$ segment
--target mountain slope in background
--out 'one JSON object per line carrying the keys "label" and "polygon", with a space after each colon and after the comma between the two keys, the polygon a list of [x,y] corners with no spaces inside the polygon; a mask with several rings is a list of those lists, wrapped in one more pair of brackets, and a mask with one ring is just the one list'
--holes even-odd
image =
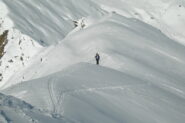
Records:
{"label": "mountain slope in background", "polygon": [[9,18],[13,21],[15,27],[26,34],[30,36],[41,43],[43,42],[47,44],[51,44],[55,43],[59,41],[67,35],[74,27],[73,21],[76,21],[84,17],[101,15],[107,12],[116,12],[124,16],[133,18],[137,18],[144,22],[152,25],[156,27],[166,34],[171,38],[175,39],[184,44],[185,35],[185,31],[183,27],[184,27],[185,13],[184,14],[185,8],[185,0],[155,0],[157,1],[135,0],[130,1],[124,0],[97,0],[93,1],[89,0],[81,0],[77,2],[72,0],[59,0],[61,1],[56,0],[50,1],[34,0],[30,1],[24,0],[20,0],[12,2],[11,0],[2,0],[6,5],[8,9],[9,13],[8,14]]}
{"label": "mountain slope in background", "polygon": [[124,0],[95,0],[95,2],[101,6],[101,8],[110,12],[114,11],[124,16],[131,18],[136,18],[155,27],[159,29],[169,37],[176,40],[181,43],[185,44],[184,40],[185,38],[185,28],[181,28],[185,26],[184,20],[185,22],[185,1],[183,0],[157,0],[153,1],[139,0],[130,0],[132,1]]}
{"label": "mountain slope in background", "polygon": [[70,31],[74,29],[74,21],[77,21],[83,17],[85,17],[91,15],[100,15],[104,12],[100,7],[89,0],[79,0],[78,2],[71,0],[55,0],[49,1],[37,0],[27,1],[29,0],[24,0],[14,1],[12,4],[12,0],[3,0],[3,1],[7,6],[10,13],[8,13],[9,18],[14,22],[14,27],[18,29],[36,40],[40,43],[43,43],[49,45],[49,44],[53,44],[62,40]]}

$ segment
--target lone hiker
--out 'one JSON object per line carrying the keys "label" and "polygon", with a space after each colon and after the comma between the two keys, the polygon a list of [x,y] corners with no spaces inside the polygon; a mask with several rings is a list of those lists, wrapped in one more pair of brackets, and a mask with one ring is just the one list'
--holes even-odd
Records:
{"label": "lone hiker", "polygon": [[97,52],[95,56],[96,62],[96,64],[99,65],[100,56]]}

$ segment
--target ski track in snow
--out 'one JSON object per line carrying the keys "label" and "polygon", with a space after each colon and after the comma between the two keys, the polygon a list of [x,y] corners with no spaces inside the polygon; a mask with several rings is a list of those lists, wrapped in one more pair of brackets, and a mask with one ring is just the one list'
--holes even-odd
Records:
{"label": "ski track in snow", "polygon": [[[58,99],[57,103],[54,103],[54,108],[55,106],[54,110],[55,109],[53,113],[57,114],[61,113],[63,115],[65,111],[63,109],[62,104],[65,100],[65,96],[82,93],[89,92],[99,94],[106,90],[124,90],[129,88],[133,86],[137,86],[135,85],[127,85],[123,86],[108,86],[96,88],[89,88],[81,89],[77,89],[66,91],[61,91],[61,93]],[[141,88],[147,84],[138,84],[137,87],[141,87]],[[52,99],[54,98],[52,95]],[[58,111],[61,110],[63,111]],[[54,102],[53,100],[52,102]]]}
{"label": "ski track in snow", "polygon": [[[28,88],[28,93],[30,93],[30,98],[27,98],[26,101],[43,110],[47,106],[48,106],[47,110],[55,117],[62,116],[75,122],[79,118],[73,116],[81,116],[78,112],[84,113],[85,116],[84,107],[85,109],[86,105],[92,114],[95,111],[94,115],[100,112],[107,112],[104,114],[99,113],[104,117],[107,117],[111,115],[111,111],[114,111],[118,113],[117,115],[122,115],[122,111],[125,117],[130,114],[133,118],[138,112],[153,112],[148,114],[150,117],[153,113],[158,118],[163,118],[154,112],[156,111],[162,113],[162,116],[166,116],[163,110],[167,110],[170,106],[174,106],[168,113],[171,117],[167,119],[168,122],[171,118],[175,121],[175,116],[173,117],[171,116],[175,114],[175,112],[182,113],[178,118],[183,119],[182,115],[184,112],[184,108],[178,112],[179,107],[175,105],[175,98],[179,102],[184,99],[183,97],[178,95],[175,91],[178,91],[174,88],[168,87],[168,85],[164,85],[157,83],[144,82],[135,78],[126,76],[121,72],[111,69],[86,63],[82,63],[71,67],[64,71],[50,75],[46,77],[22,83],[22,85],[20,86],[13,87],[10,89],[4,91],[11,95],[20,91],[25,90],[25,88]],[[121,119],[125,119],[121,117],[117,119],[116,114],[112,114],[112,118],[117,122]],[[124,111],[128,109],[128,113],[124,114]],[[43,88],[40,94],[39,92],[40,88]],[[112,84],[110,78],[113,78],[113,83]],[[180,103],[179,106],[184,106],[185,105]],[[89,116],[81,117],[82,119],[88,117]],[[31,94],[33,90],[36,93]],[[34,96],[38,93],[38,96]],[[159,101],[153,101],[157,99]],[[116,109],[118,105],[119,109]],[[90,108],[93,108],[91,112]],[[134,107],[137,108],[135,111]],[[73,112],[76,112],[74,115]],[[87,112],[88,115],[88,109]]]}
{"label": "ski track in snow", "polygon": [[53,108],[53,112],[56,113],[56,104],[57,106],[55,99],[54,100],[55,95],[54,97],[53,87],[53,83],[52,79],[48,81],[48,90],[50,98]]}
{"label": "ski track in snow", "polygon": [[[137,85],[126,85],[124,86],[108,86],[96,88],[92,88],[78,89],[67,91],[63,91],[62,93],[67,95],[68,94],[73,94],[77,93],[90,92],[97,93],[101,91],[108,90],[124,90],[130,87],[135,86]],[[142,86],[140,87],[147,85],[145,84],[138,84],[137,87],[140,86]]]}
{"label": "ski track in snow", "polygon": [[54,90],[53,86],[54,88],[54,85],[56,78],[51,78],[48,82],[48,90],[50,97],[50,99],[52,103],[53,109],[53,113],[55,114],[59,114],[59,110],[62,110],[61,104],[62,106],[62,102],[64,99],[64,94],[66,93],[61,92],[61,93],[57,99],[57,96],[55,96]]}
{"label": "ski track in snow", "polygon": [[124,90],[129,88],[133,86],[141,87],[142,89],[142,87],[147,85],[149,83],[141,84],[130,85],[120,86],[108,86],[93,88],[88,88],[78,89],[63,91],[61,90],[60,94],[57,97],[54,90],[54,86],[56,79],[57,78],[52,78],[48,80],[48,90],[50,99],[52,104],[53,110],[53,114],[64,114],[65,111],[63,110],[64,108],[62,105],[65,100],[65,96],[71,95],[79,93],[83,93],[88,92],[99,94],[104,91],[107,90]]}

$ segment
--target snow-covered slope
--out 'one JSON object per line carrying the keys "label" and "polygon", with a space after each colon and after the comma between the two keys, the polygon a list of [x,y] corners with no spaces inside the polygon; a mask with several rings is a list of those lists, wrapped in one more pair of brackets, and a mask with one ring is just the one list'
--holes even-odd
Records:
{"label": "snow-covered slope", "polygon": [[[185,120],[185,81],[185,46],[182,44],[184,39],[184,21],[185,17],[184,8],[184,1],[180,0],[158,0],[154,1],[138,0],[132,0],[128,1],[124,0],[106,0],[97,0],[93,1],[89,0],[81,0],[77,1],[73,0],[13,0],[0,0],[0,34],[8,30],[7,43],[4,48],[4,54],[1,59],[0,74],[3,80],[0,84],[1,92],[22,99],[41,110],[48,111],[56,117],[60,117],[60,115],[69,121],[76,122],[95,123],[121,123],[125,122],[130,123],[183,123]],[[100,66],[93,65],[95,52],[99,52],[101,59]]]}
{"label": "snow-covered slope", "polygon": [[44,112],[42,112],[39,110],[35,108],[31,105],[25,102],[15,98],[11,96],[7,96],[2,94],[0,94],[0,123],[70,123],[70,122],[58,117],[59,118],[54,118],[53,116],[48,113]]}
{"label": "snow-covered slope", "polygon": [[9,12],[8,16],[13,23],[15,27],[26,34],[30,36],[39,42],[42,43],[52,44],[60,41],[75,27],[73,21],[76,21],[84,17],[95,15],[100,15],[106,12],[104,11],[111,12],[115,12],[127,17],[136,18],[140,19],[140,20],[152,25],[156,27],[166,34],[171,38],[175,39],[184,44],[185,34],[185,28],[180,28],[185,26],[184,22],[185,20],[185,0],[157,0],[153,1],[139,0],[130,0],[132,1],[124,0],[78,0],[78,2],[71,0],[54,0],[50,1],[36,0],[19,0],[15,1],[9,0],[0,0],[5,3],[7,7]]}
{"label": "snow-covered slope", "polygon": [[40,43],[53,44],[62,40],[70,31],[74,29],[75,26],[73,21],[77,21],[83,17],[85,17],[91,15],[97,15],[103,13],[104,11],[99,8],[98,5],[95,4],[89,0],[78,0],[78,2],[77,2],[73,0],[50,0],[46,1],[40,0],[19,0],[15,1],[9,0],[2,0],[6,5],[8,8],[10,12],[8,15],[10,19],[14,22],[14,27],[18,29],[25,34],[29,35]]}
{"label": "snow-covered slope", "polygon": [[8,15],[9,11],[7,7],[2,1],[3,0],[0,0],[0,33],[1,35],[4,31],[9,29],[13,27],[13,23],[11,19],[8,17],[7,18],[7,13]]}
{"label": "snow-covered slope", "polygon": [[[72,30],[79,25],[81,29],[85,26],[83,21],[83,17],[89,16],[90,14],[94,16],[98,16],[106,12],[100,9],[97,5],[89,1],[82,0],[77,3],[75,1],[69,0],[68,1],[64,0],[59,2],[58,0],[52,1],[34,0],[30,1],[24,0],[17,1],[5,0],[0,0],[0,35],[6,31],[4,30],[9,30],[7,38],[7,45],[3,46],[4,56],[0,60],[1,65],[0,70],[0,82],[1,80],[0,86],[4,85],[11,77],[13,75],[24,68],[28,66],[31,60],[34,60],[35,55],[40,54],[40,52],[44,52],[46,49],[41,47],[40,44],[44,46],[56,43],[60,41]],[[23,76],[21,81],[25,80]]]}
{"label": "snow-covered slope", "polygon": [[113,13],[100,18],[99,20],[95,20],[92,18],[86,19],[86,28],[77,32],[72,33],[59,44],[51,47],[34,59],[33,64],[31,65],[23,71],[19,72],[6,83],[5,87],[10,85],[17,80],[21,82],[23,75],[26,81],[34,78],[38,78],[61,70],[68,66],[82,61],[92,63],[94,63],[94,54],[99,51],[101,55],[101,65],[102,65],[125,72],[140,78],[144,78],[147,80],[155,79],[156,81],[160,81],[164,83],[171,83],[175,87],[177,83],[184,83],[185,65],[184,60],[185,62],[185,47],[182,45],[168,38],[162,33],[158,30],[150,26],[135,19],[129,19]]}
{"label": "snow-covered slope", "polygon": [[171,38],[176,40],[183,44],[185,44],[185,28],[181,28],[185,26],[184,20],[185,22],[185,1],[183,0],[154,0],[156,1],[148,0],[150,1],[144,0],[93,0],[96,1],[101,7],[101,8],[106,10],[110,12],[114,11],[115,12],[127,17],[136,18],[147,23],[152,25],[160,30]]}
{"label": "snow-covered slope", "polygon": [[[132,123],[183,123],[185,119],[184,114],[185,116],[185,98],[178,94],[174,93],[174,88],[169,89],[162,85],[161,83],[154,80],[148,81],[128,74],[104,67],[99,66],[85,63],[81,63],[72,66],[63,71],[48,76],[43,78],[22,83],[5,90],[4,89],[4,93],[10,94],[25,100],[35,106],[42,109],[46,109],[56,114],[61,114],[63,117],[75,122],[80,123],[84,122],[87,123],[125,123],[123,122]],[[183,85],[177,84],[178,87]]]}
{"label": "snow-covered slope", "polygon": [[[9,82],[16,77],[17,81],[32,79],[47,75],[61,70],[69,65],[82,61],[89,61],[97,51],[100,51],[106,60],[104,65],[117,69],[124,68],[123,57],[121,60],[113,57],[119,57],[120,53],[118,52],[125,53],[124,47],[125,45],[123,41],[122,45],[123,45],[117,53],[110,56],[109,45],[115,46],[114,42],[120,40],[136,42],[143,43],[143,39],[147,44],[149,39],[153,41],[157,46],[153,48],[153,44],[150,44],[154,51],[176,60],[183,61],[184,57],[182,54],[183,52],[183,47],[171,40],[172,43],[168,44],[167,38],[160,32],[149,26],[138,21],[138,22],[131,23],[138,20],[132,19],[128,19],[127,21],[132,20],[127,28],[124,17],[120,18],[122,16],[137,18],[160,29],[166,34],[172,38],[180,37],[184,40],[183,36],[184,28],[178,28],[184,26],[184,2],[180,0],[176,1],[169,1],[161,0],[146,2],[145,0],[135,1],[136,0],[128,1],[118,0],[115,2],[111,0],[106,1],[102,0],[91,1],[89,0],[82,0],[78,2],[70,0],[64,0],[60,1],[56,0],[52,1],[32,0],[33,1],[23,0],[12,1],[10,0],[1,0],[1,12],[5,22],[2,27],[14,27],[25,34],[30,36],[40,43],[52,44],[59,41],[63,42],[42,50],[40,55],[37,51],[38,56],[30,61],[36,66],[26,67],[37,69],[32,71],[28,69],[24,71],[20,70],[21,74],[14,74],[14,77],[9,76],[3,83],[9,80]],[[117,12],[120,17],[114,18],[110,25],[102,23],[100,22],[108,22],[112,12],[115,16]],[[178,21],[173,21],[173,25],[169,23],[173,20],[169,18],[174,14],[181,14],[175,19]],[[147,28],[148,33],[139,31],[143,28]],[[144,54],[141,53],[137,55],[141,58]],[[80,36],[81,34],[82,38],[76,39],[75,38]],[[117,46],[110,48],[116,50]],[[41,50],[41,48],[36,48],[33,50]],[[20,50],[17,48],[13,49],[13,51]],[[79,52],[77,57],[74,52]],[[65,45],[73,45],[71,48]],[[103,35],[108,35],[109,39]],[[12,73],[7,72],[8,76]],[[174,43],[179,46],[173,46]],[[118,27],[121,22],[122,26]],[[82,28],[86,28],[84,32]],[[83,50],[83,52],[78,50],[79,49]],[[164,70],[169,66],[163,68]],[[149,34],[150,30],[152,34]],[[98,32],[95,34],[92,32]],[[118,40],[117,37],[121,37]],[[162,42],[163,46],[160,46]],[[70,36],[74,34],[75,36]],[[181,52],[179,56],[179,51]],[[175,37],[172,35],[175,34]],[[164,47],[165,45],[169,46]],[[179,50],[178,47],[181,47]],[[80,35],[78,35],[80,31]]]}
{"label": "snow-covered slope", "polygon": [[0,2],[0,86],[4,85],[7,80],[13,75],[15,75],[16,72],[20,71],[29,64],[30,59],[33,59],[35,55],[39,53],[43,48],[35,41],[30,37],[29,37],[18,30],[14,28],[14,25],[13,20],[8,17],[9,11],[9,10],[6,6],[1,0]]}
{"label": "snow-covered slope", "polygon": [[[24,35],[20,32],[18,30],[10,29],[7,34],[6,41],[7,42],[4,49],[4,54],[0,60],[0,86],[4,85],[7,80],[13,75],[15,75],[16,72],[20,71],[28,65],[29,65],[29,61],[34,58],[35,55],[42,50],[42,48],[39,44],[29,37],[25,35]],[[23,78],[22,78],[23,80],[25,79]]]}

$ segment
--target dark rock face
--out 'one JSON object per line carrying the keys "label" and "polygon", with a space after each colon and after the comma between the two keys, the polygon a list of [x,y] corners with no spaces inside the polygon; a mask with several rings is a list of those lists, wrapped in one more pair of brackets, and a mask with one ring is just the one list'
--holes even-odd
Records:
{"label": "dark rock face", "polygon": [[8,34],[8,30],[7,30],[1,35],[0,36],[0,60],[2,58],[5,52],[4,53],[4,49],[5,47],[8,42],[7,37]]}

